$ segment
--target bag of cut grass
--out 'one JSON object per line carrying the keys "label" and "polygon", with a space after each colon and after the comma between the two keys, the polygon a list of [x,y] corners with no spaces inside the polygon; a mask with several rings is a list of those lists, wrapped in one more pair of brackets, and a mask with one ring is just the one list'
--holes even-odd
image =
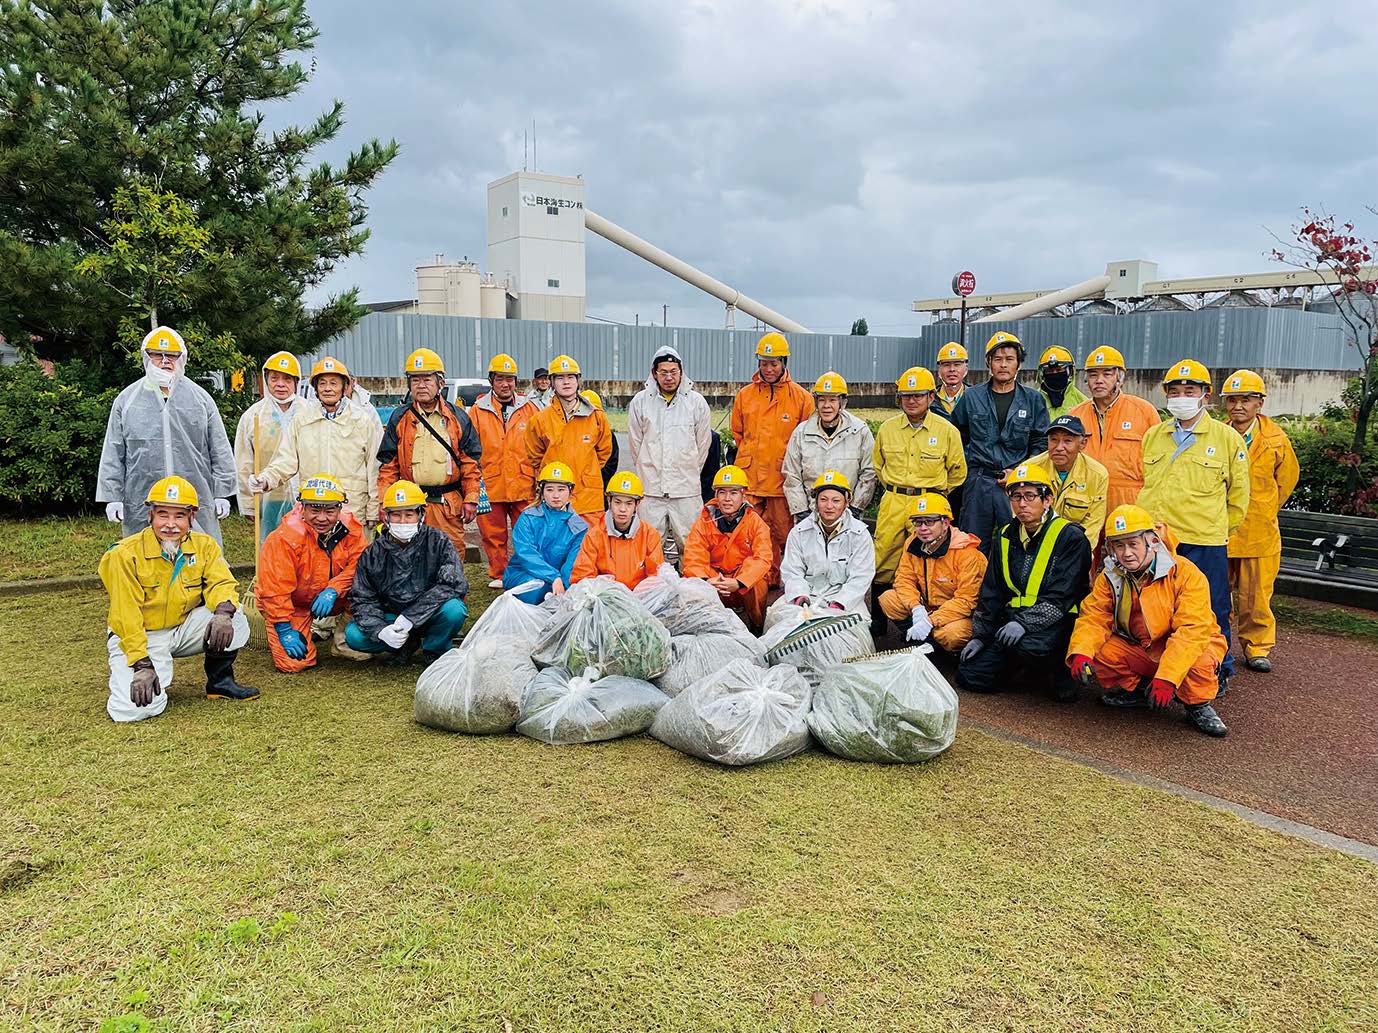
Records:
{"label": "bag of cut grass", "polygon": [[657,712],[668,700],[662,692],[649,682],[620,676],[599,677],[597,671],[591,669],[576,678],[561,669],[552,667],[543,670],[532,680],[522,700],[521,713],[516,729],[519,733],[552,745],[564,745],[601,741],[642,733],[649,727]]}
{"label": "bag of cut grass", "polygon": [[861,614],[832,611],[814,611],[807,608],[793,607],[800,613],[781,620],[763,634],[758,642],[768,664],[787,664],[797,668],[813,686],[818,685],[818,676],[826,668],[844,660],[875,653],[874,643],[867,618]]}
{"label": "bag of cut grass", "polygon": [[666,695],[673,698],[689,686],[707,676],[720,670],[733,660],[744,659],[759,667],[766,666],[756,639],[748,634],[732,635],[714,632],[702,634],[673,636],[671,640],[671,657],[667,671],[655,682]]}
{"label": "bag of cut grass", "polygon": [[493,635],[481,639],[473,638],[472,633],[461,646],[450,650],[424,670],[417,681],[414,699],[414,718],[421,725],[470,734],[496,734],[510,731],[517,721],[524,691],[537,672],[530,658],[530,641],[507,635]]}
{"label": "bag of cut grass", "polygon": [[748,660],[738,659],[688,687],[662,707],[649,731],[654,738],[686,754],[727,765],[738,766],[782,758],[804,750],[808,744],[807,714],[812,690],[796,669],[783,665],[764,670]]}
{"label": "bag of cut grass", "polygon": [[527,643],[523,652],[529,655],[549,616],[539,606],[527,603],[517,596],[540,586],[542,582],[534,580],[513,587],[496,597],[465,633],[461,647],[493,637],[511,638]]}
{"label": "bag of cut grass", "polygon": [[610,576],[601,576],[575,585],[580,591],[571,602],[561,604],[547,622],[531,654],[538,667],[556,667],[579,671],[594,667],[606,675],[617,675],[649,681],[663,674],[668,666],[670,650],[670,634],[634,596],[632,592]]}
{"label": "bag of cut grass", "polygon": [[947,749],[955,739],[958,716],[957,694],[924,654],[917,648],[876,654],[838,664],[825,669],[814,692],[808,723],[813,734],[827,751],[851,760],[894,763],[914,763],[928,760]]}
{"label": "bag of cut grass", "polygon": [[737,614],[723,604],[716,590],[703,579],[681,577],[669,564],[661,566],[659,574],[642,580],[633,593],[653,615],[664,624],[672,636],[707,634],[750,635],[749,630]]}

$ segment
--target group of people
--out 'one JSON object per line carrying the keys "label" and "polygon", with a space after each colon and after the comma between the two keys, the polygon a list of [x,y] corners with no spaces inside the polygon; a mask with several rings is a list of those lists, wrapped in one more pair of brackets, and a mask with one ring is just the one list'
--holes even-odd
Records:
{"label": "group of people", "polygon": [[[1146,400],[1124,393],[1124,357],[1107,345],[1089,354],[1082,396],[1071,352],[1054,345],[1040,355],[1034,387],[1017,380],[1027,356],[1017,335],[997,331],[985,345],[986,382],[967,387],[969,354],[960,343],[943,345],[935,371],[913,366],[896,379],[897,411],[875,431],[847,410],[848,384],[834,371],[819,376],[810,391],[790,377],[788,339],[772,331],[756,343],[757,372],[733,399],[730,424],[735,453],[702,490],[701,477],[718,444],[709,407],[671,347],[656,352],[644,387],[630,402],[624,455],[575,358],[557,355],[522,395],[514,358],[500,353],[489,361],[489,390],[467,408],[446,399],[444,362],[434,350],[417,348],[404,361],[409,396],[383,426],[338,358],[318,360],[302,393],[299,360],[283,351],[263,363],[262,398],[241,418],[232,452],[212,400],[184,374],[188,348],[174,331],[160,327],[144,340],[145,377],[120,395],[111,414],[97,496],[128,534],[100,567],[111,596],[109,714],[118,721],[151,716],[165,707],[172,658],[205,649],[209,696],[252,698],[230,666],[248,632],[217,537],[232,494],[263,530],[256,594],[275,667],[293,673],[316,663],[315,639],[334,634],[338,651],[361,658],[380,653],[396,664],[443,653],[466,620],[465,526],[477,524],[491,582],[535,603],[585,578],[608,574],[632,588],[668,562],[709,583],[759,631],[771,597],[817,612],[868,612],[877,638],[894,633],[951,659],[958,688],[990,693],[1022,676],[1046,684],[1057,700],[1097,685],[1107,706],[1163,708],[1179,700],[1197,728],[1217,737],[1227,730],[1213,706],[1234,667],[1229,644],[1233,608],[1248,667],[1267,672],[1276,629],[1269,604],[1281,550],[1276,513],[1298,481],[1297,460],[1281,427],[1260,412],[1267,392],[1259,374],[1240,369],[1222,384],[1227,423],[1207,413],[1213,378],[1199,361],[1184,359],[1163,375],[1168,421]],[[877,502],[874,532],[862,517]]]}

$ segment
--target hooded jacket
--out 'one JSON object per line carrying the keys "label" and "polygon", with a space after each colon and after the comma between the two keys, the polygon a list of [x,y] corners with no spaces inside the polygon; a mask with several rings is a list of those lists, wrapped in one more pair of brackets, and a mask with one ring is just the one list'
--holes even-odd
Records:
{"label": "hooded jacket", "polygon": [[404,616],[417,628],[426,623],[447,601],[467,596],[468,584],[459,555],[446,533],[423,523],[416,537],[409,543],[400,542],[385,530],[364,549],[357,563],[349,597],[354,622],[371,638],[393,621],[386,614]]}
{"label": "hooded jacket", "polygon": [[893,586],[903,604],[909,609],[923,604],[934,629],[971,616],[975,610],[988,563],[979,538],[962,531],[954,523],[945,542],[933,553],[925,552],[921,543],[912,533],[904,547]]}
{"label": "hooded jacket", "polygon": [[716,523],[717,506],[711,503],[704,507],[686,539],[683,557],[683,572],[684,577],[711,578],[720,572],[741,582],[744,588],[752,588],[769,575],[773,554],[769,526],[749,505],[744,507],[741,518],[730,532],[721,531]]}
{"label": "hooded jacket", "polygon": [[[447,480],[439,484],[419,484],[430,495],[435,494],[434,489],[443,488],[442,496],[457,496],[460,502],[477,504],[479,498],[481,477],[480,468],[481,447],[479,435],[465,410],[440,397],[437,401],[437,412],[441,415],[449,448],[459,459],[459,469],[452,456],[446,455]],[[410,480],[417,483],[412,462],[417,435],[424,435],[434,443],[428,430],[422,428],[416,407],[408,397],[408,404],[393,410],[378,446],[378,490],[380,494],[398,480]]]}
{"label": "hooded jacket", "polygon": [[268,625],[287,621],[309,610],[318,593],[332,587],[340,598],[347,597],[352,586],[358,561],[366,546],[363,529],[352,513],[342,509],[338,526],[344,529],[343,534],[328,553],[321,545],[318,534],[305,523],[300,503],[265,540],[261,550],[255,592],[260,611]]}
{"label": "hooded jacket", "polygon": [[823,528],[816,512],[793,527],[788,535],[781,564],[782,598],[789,600],[804,596],[816,605],[840,604],[846,612],[866,612],[866,595],[875,575],[874,544],[865,524],[845,509],[841,518],[841,525],[831,539],[825,540]]}
{"label": "hooded jacket", "polygon": [[[262,397],[246,409],[238,422],[233,447],[236,465],[238,506],[240,514],[251,515],[254,511],[253,495],[248,486],[249,477],[269,465],[296,412],[305,402],[296,392],[291,396],[285,412],[267,391],[266,376],[260,372]],[[263,501],[289,503],[294,500],[298,489],[298,478],[294,477],[263,497]]]}
{"label": "hooded jacket", "polygon": [[503,574],[504,589],[510,589],[532,580],[543,582],[544,588],[520,596],[524,601],[537,602],[546,595],[554,581],[559,579],[567,588],[571,582],[574,566],[583,540],[589,529],[587,521],[572,509],[552,510],[542,502],[524,509],[512,530],[513,554]]}
{"label": "hooded jacket", "polygon": [[[647,496],[662,498],[697,498],[700,494],[699,477],[708,454],[713,434],[710,411],[706,401],[686,374],[673,398],[667,402],[653,376],[646,379],[644,388],[635,395],[629,405],[627,417],[628,460],[642,481]],[[680,358],[673,349],[661,348],[656,358]]]}
{"label": "hooded jacket", "polygon": [[469,409],[469,415],[478,433],[481,447],[480,463],[485,490],[490,501],[498,503],[529,503],[535,495],[535,478],[538,471],[532,469],[526,446],[527,425],[540,409],[520,393],[514,397],[513,404],[507,408],[505,421],[498,405],[490,392],[481,395]]}
{"label": "hooded jacket", "polygon": [[611,575],[627,588],[634,588],[647,577],[656,575],[664,561],[661,538],[657,531],[634,516],[626,534],[616,532],[610,512],[598,524],[590,526],[582,541],[571,574],[574,582],[601,575]]}
{"label": "hooded jacket", "polygon": [[752,382],[741,389],[735,397],[731,415],[731,432],[737,447],[736,465],[746,472],[750,495],[760,497],[784,496],[783,462],[787,446],[793,432],[815,412],[812,394],[792,380],[787,367],[775,385],[765,383],[758,372],[753,375]]}
{"label": "hooded jacket", "polygon": [[378,473],[378,452],[382,429],[377,419],[351,398],[343,398],[333,420],[328,417],[317,398],[301,402],[270,464],[261,473],[272,490],[292,478],[324,475],[335,477],[349,498],[345,506],[365,525],[376,523],[379,517]]}
{"label": "hooded jacket", "polygon": [[572,503],[574,511],[581,514],[602,512],[604,508],[603,464],[611,457],[613,437],[605,414],[580,397],[577,406],[568,417],[558,398],[535,414],[527,423],[526,444],[528,461],[537,478],[545,465],[557,461],[568,464],[576,481]]}
{"label": "hooded jacket", "polygon": [[869,425],[844,410],[840,414],[840,424],[831,436],[825,435],[816,411],[795,430],[788,441],[783,461],[783,478],[784,492],[790,512],[794,514],[807,513],[810,509],[809,492],[817,478],[827,470],[836,470],[848,478],[853,490],[852,508],[859,512],[865,510],[874,494],[877,480],[874,453],[875,439]]}
{"label": "hooded jacket", "polygon": [[1278,512],[1297,485],[1300,473],[1297,457],[1288,437],[1276,421],[1260,414],[1247,444],[1250,470],[1249,504],[1242,524],[1234,531],[1228,542],[1228,556],[1236,558],[1277,555],[1282,551]]}

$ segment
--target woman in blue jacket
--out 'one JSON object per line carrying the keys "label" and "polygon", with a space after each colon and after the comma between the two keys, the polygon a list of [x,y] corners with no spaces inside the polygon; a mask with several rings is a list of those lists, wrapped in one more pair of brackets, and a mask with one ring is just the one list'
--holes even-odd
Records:
{"label": "woman in blue jacket", "polygon": [[535,605],[552,593],[562,595],[569,586],[572,570],[588,527],[587,522],[571,509],[571,499],[575,484],[571,470],[566,464],[550,463],[542,470],[537,484],[538,502],[522,512],[512,530],[513,555],[503,574],[503,587],[509,589],[531,581],[541,581],[541,586],[519,594],[518,598]]}

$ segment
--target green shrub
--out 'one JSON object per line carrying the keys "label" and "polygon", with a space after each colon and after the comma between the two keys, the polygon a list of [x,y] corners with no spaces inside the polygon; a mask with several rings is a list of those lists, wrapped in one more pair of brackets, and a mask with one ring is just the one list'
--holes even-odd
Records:
{"label": "green shrub", "polygon": [[[1299,483],[1286,508],[1317,512],[1378,517],[1378,442],[1367,441],[1361,457],[1352,452],[1353,421],[1349,419],[1321,419],[1286,420],[1283,424],[1296,452],[1301,470]],[[1353,493],[1346,490],[1351,468],[1359,466],[1359,489]]]}

